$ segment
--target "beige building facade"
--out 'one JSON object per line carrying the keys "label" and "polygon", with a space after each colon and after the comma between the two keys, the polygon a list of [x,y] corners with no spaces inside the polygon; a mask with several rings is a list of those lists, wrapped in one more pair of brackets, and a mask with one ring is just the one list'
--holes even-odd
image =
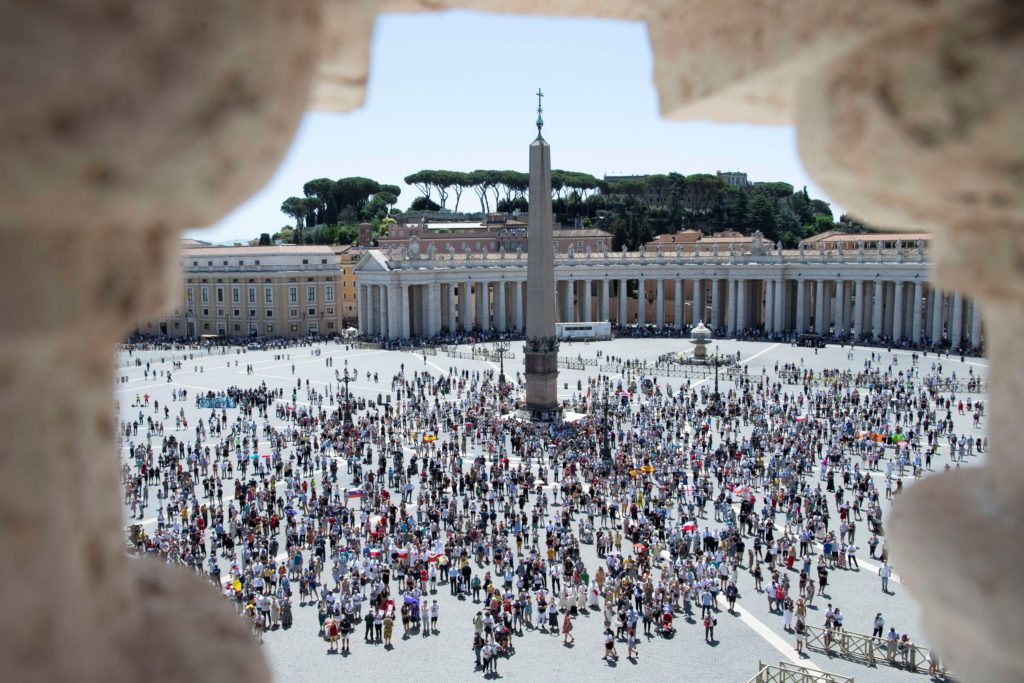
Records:
{"label": "beige building facade", "polygon": [[209,247],[185,249],[181,255],[182,285],[176,305],[163,316],[139,325],[135,331],[142,334],[180,338],[217,337],[223,338],[328,336],[341,333],[343,302],[339,300],[342,276],[336,253],[330,246],[271,246],[267,247]]}

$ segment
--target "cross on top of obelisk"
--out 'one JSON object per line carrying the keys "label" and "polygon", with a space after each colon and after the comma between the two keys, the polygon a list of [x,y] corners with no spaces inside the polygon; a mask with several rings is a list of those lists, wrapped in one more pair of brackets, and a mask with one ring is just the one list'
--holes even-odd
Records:
{"label": "cross on top of obelisk", "polygon": [[542,102],[543,92],[539,87],[536,94],[538,98],[538,106],[537,111],[538,115],[536,124],[538,129],[538,138],[542,140],[542,135],[541,130],[543,126],[542,111]]}

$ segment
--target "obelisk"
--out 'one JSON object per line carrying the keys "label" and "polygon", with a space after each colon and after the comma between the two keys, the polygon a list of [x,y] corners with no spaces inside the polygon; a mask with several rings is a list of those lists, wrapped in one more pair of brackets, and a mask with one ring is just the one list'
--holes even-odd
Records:
{"label": "obelisk", "polygon": [[550,147],[542,136],[542,91],[538,90],[537,137],[530,146],[529,185],[527,299],[526,342],[524,348],[526,387],[525,408],[533,419],[552,420],[559,418],[557,390],[558,367],[557,360],[558,343],[555,334],[555,292],[552,201],[551,202]]}

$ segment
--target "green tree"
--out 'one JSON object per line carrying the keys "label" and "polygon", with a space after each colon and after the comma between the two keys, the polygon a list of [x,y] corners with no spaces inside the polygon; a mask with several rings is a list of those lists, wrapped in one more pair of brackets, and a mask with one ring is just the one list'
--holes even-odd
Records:
{"label": "green tree", "polygon": [[259,246],[271,246],[272,242],[271,241],[271,235],[268,233],[261,233],[259,240]]}
{"label": "green tree", "polygon": [[413,200],[413,201],[409,208],[409,211],[440,211],[441,207],[440,205],[434,202],[427,196],[420,196]]}

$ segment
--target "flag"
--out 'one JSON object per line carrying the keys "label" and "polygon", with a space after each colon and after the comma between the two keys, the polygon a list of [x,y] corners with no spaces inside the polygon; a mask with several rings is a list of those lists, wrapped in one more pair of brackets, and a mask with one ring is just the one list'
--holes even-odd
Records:
{"label": "flag", "polygon": [[366,494],[365,490],[361,488],[350,488],[348,491],[348,498],[363,498]]}
{"label": "flag", "polygon": [[682,527],[682,531],[687,532],[695,532],[698,530],[698,526],[695,521],[690,521],[685,523]]}
{"label": "flag", "polygon": [[437,440],[437,436],[433,434],[425,434],[423,438],[423,442],[429,443],[433,442]]}
{"label": "flag", "polygon": [[437,563],[442,554],[438,553],[432,552],[428,554],[428,562],[433,563]]}
{"label": "flag", "polygon": [[381,550],[378,548],[371,548],[369,552],[371,558],[377,558],[381,555]]}
{"label": "flag", "polygon": [[406,549],[399,549],[397,552],[397,556],[402,559],[408,558],[410,552]]}

